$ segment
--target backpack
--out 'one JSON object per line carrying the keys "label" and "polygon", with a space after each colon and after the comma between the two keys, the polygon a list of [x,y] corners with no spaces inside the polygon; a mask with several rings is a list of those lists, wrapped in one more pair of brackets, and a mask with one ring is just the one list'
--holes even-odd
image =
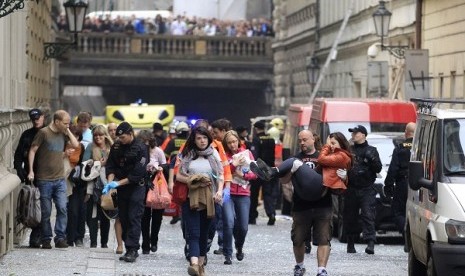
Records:
{"label": "backpack", "polygon": [[19,232],[25,228],[35,228],[40,224],[41,220],[40,192],[38,188],[31,185],[23,185],[19,193],[18,198],[16,211],[17,215],[16,218],[17,224],[22,224],[23,228]]}

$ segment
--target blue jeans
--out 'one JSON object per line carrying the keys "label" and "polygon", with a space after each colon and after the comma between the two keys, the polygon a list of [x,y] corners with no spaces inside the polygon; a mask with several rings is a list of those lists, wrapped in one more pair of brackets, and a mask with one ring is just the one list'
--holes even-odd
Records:
{"label": "blue jeans", "polygon": [[[208,237],[211,242],[214,238],[216,233],[218,233],[218,237],[217,241],[218,245],[219,248],[223,248],[223,211],[222,207],[219,203],[215,203],[215,217],[212,221],[211,228],[210,226]],[[209,251],[209,247],[207,251],[208,252]]]}
{"label": "blue jeans", "polygon": [[212,223],[212,219],[207,217],[207,209],[199,211],[191,209],[189,199],[182,204],[182,216],[185,221],[185,225],[187,232],[187,237],[189,248],[189,256],[192,257],[206,256],[207,250],[208,237],[208,233]]}
{"label": "blue jeans", "polygon": [[248,231],[248,226],[250,205],[251,201],[249,196],[236,195],[232,195],[229,201],[223,204],[223,255],[231,257],[232,255],[232,241],[233,235],[235,240],[235,248],[242,248]]}
{"label": "blue jeans", "polygon": [[37,184],[40,191],[41,215],[42,216],[41,223],[42,232],[41,237],[42,242],[51,240],[53,236],[50,219],[52,208],[52,199],[55,204],[56,210],[56,218],[54,231],[55,233],[55,242],[62,239],[66,241],[67,217],[67,188],[65,179],[51,180],[38,180]]}

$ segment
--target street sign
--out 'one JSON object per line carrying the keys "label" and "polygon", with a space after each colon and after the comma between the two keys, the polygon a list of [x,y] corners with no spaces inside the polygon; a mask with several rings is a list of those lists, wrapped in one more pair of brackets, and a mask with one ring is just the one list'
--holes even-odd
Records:
{"label": "street sign", "polygon": [[388,61],[369,61],[368,64],[368,81],[367,79],[368,94],[373,97],[386,97],[388,94]]}
{"label": "street sign", "polygon": [[429,88],[430,84],[429,69],[429,55],[428,50],[405,50],[405,97],[407,101],[411,98],[429,98],[430,93]]}

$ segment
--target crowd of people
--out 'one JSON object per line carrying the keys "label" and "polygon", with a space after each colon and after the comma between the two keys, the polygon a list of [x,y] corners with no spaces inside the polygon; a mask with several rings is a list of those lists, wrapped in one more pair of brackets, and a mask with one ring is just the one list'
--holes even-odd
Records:
{"label": "crowd of people", "polygon": [[[376,238],[374,224],[375,214],[374,205],[375,196],[373,185],[377,174],[381,169],[381,162],[376,148],[367,144],[367,129],[360,125],[348,130],[352,134],[351,144],[341,132],[332,133],[320,148],[317,136],[310,130],[303,130],[298,133],[299,153],[276,166],[276,145],[280,139],[265,130],[265,121],[254,122],[254,135],[250,140],[246,127],[233,128],[232,122],[224,118],[213,121],[197,120],[192,126],[183,121],[173,125],[167,133],[159,123],[153,123],[153,130],[135,131],[129,123],[92,125],[92,114],[83,111],[78,114],[76,123],[72,123],[70,115],[64,110],[57,110],[48,126],[40,109],[32,109],[29,113],[33,126],[22,134],[15,153],[14,166],[21,181],[39,187],[42,218],[40,226],[32,229],[29,245],[34,248],[52,249],[52,239],[56,248],[82,247],[86,224],[90,234],[90,247],[98,247],[98,234],[100,230],[100,248],[107,248],[110,224],[113,218],[117,243],[116,254],[121,254],[120,261],[136,262],[141,248],[143,255],[158,251],[158,234],[161,228],[164,210],[145,206],[146,195],[153,187],[153,176],[161,172],[167,180],[167,189],[171,194],[182,185],[186,187],[183,202],[178,202],[177,213],[169,223],[176,224],[180,219],[185,245],[184,251],[188,266],[188,275],[206,275],[207,255],[217,234],[218,248],[214,253],[224,255],[224,265],[232,265],[234,253],[237,261],[245,259],[245,247],[249,225],[256,225],[258,200],[261,188],[269,227],[276,223],[276,204],[279,193],[279,183],[293,182],[291,238],[295,260],[294,276],[305,275],[304,257],[311,249],[310,243],[317,247],[318,276],[328,275],[326,266],[330,255],[332,234],[332,195],[345,196],[344,219],[348,239],[347,253],[356,253],[354,243],[359,234],[357,220],[361,220],[362,236],[367,245],[365,252],[373,255]],[[407,142],[395,150],[395,162],[386,183],[389,188],[396,182],[405,183],[405,153],[414,126],[413,122],[406,127]],[[100,197],[117,189],[117,210],[109,211],[100,206]],[[82,163],[89,165],[88,179],[70,177],[70,169]],[[57,211],[54,233],[50,221],[53,200]],[[401,206],[396,206],[396,215],[402,215]],[[97,173],[91,177],[94,167]]]}
{"label": "crowd of people", "polygon": [[[194,16],[190,17],[178,15],[174,18],[170,17],[165,18],[159,14],[152,18],[138,18],[135,14],[129,18],[118,16],[113,19],[109,14],[105,16],[93,17],[86,16],[83,28],[84,33],[94,32],[99,33],[115,33],[138,34],[167,35],[184,35],[207,36],[247,37],[264,36],[274,36],[271,20],[263,18],[255,18],[251,20],[240,20],[236,21],[228,20],[222,20],[214,18],[207,19]],[[67,28],[66,17],[62,15],[57,18],[57,26],[60,31],[66,31]]]}

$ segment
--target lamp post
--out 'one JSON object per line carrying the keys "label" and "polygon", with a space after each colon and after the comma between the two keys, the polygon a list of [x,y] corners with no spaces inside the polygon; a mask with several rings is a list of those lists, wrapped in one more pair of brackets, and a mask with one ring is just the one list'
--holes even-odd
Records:
{"label": "lamp post", "polygon": [[78,33],[82,32],[83,27],[87,8],[88,4],[82,0],[69,0],[63,4],[65,8],[67,22],[67,26],[68,32],[74,34],[74,38],[72,42],[50,42],[44,43],[44,55],[46,59],[54,58],[58,58],[62,56],[68,49],[77,47],[78,39]]}
{"label": "lamp post", "polygon": [[306,62],[306,67],[308,76],[308,80],[312,87],[314,86],[319,76],[320,70],[319,62],[317,57],[314,55],[310,56],[312,57],[307,57]]}
{"label": "lamp post", "polygon": [[[11,13],[17,10],[23,9],[25,5],[24,2],[27,0],[0,0],[0,18],[6,16]],[[36,0],[36,1],[38,5],[39,0]]]}
{"label": "lamp post", "polygon": [[381,51],[387,50],[391,54],[398,58],[403,59],[404,57],[405,49],[409,49],[409,46],[391,46],[383,44],[384,37],[388,36],[390,20],[392,15],[390,11],[386,9],[385,5],[385,1],[379,1],[379,6],[377,10],[372,15],[374,20],[375,28],[377,36],[381,37]]}

